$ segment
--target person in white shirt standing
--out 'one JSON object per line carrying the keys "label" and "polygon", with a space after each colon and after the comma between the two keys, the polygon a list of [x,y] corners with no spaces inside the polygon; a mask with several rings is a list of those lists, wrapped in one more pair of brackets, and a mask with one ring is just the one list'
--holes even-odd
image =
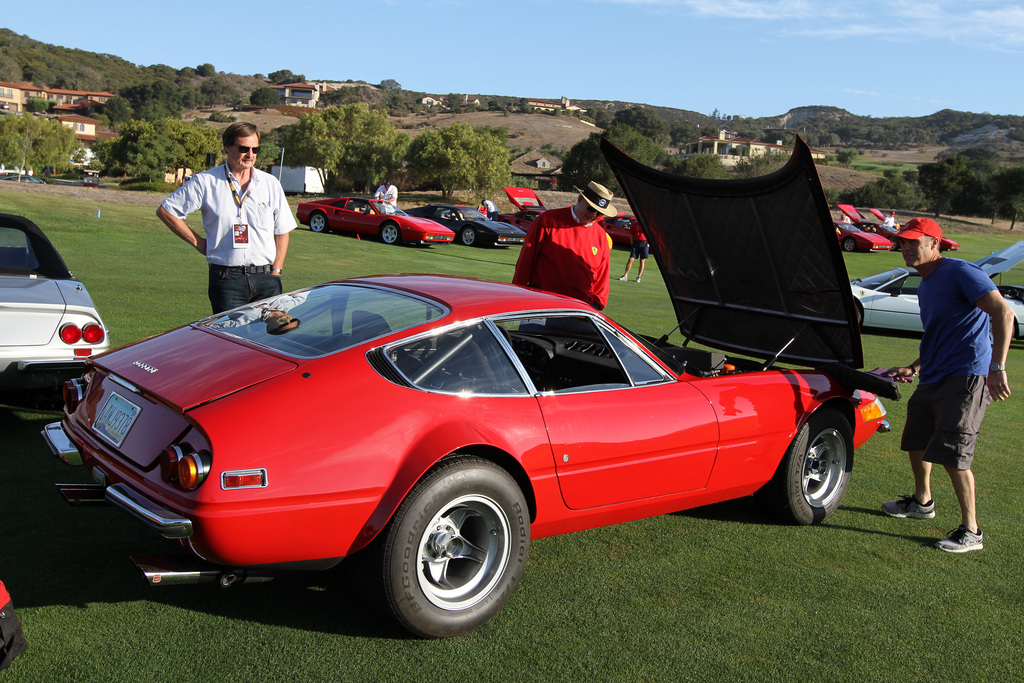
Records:
{"label": "person in white shirt standing", "polygon": [[[161,202],[156,214],[174,233],[206,257],[209,264],[209,281],[208,292],[213,312],[218,313],[255,301],[283,294],[281,278],[289,242],[289,234],[297,225],[279,181],[273,176],[254,167],[259,150],[259,132],[254,124],[238,121],[224,131],[222,139],[226,160],[224,164],[198,174]],[[200,236],[185,223],[186,216],[198,210],[202,212],[204,236]]]}
{"label": "person in white shirt standing", "polygon": [[398,191],[396,186],[392,184],[391,179],[386,179],[379,188],[375,192],[374,198],[378,200],[391,205],[392,207],[397,208],[397,203]]}

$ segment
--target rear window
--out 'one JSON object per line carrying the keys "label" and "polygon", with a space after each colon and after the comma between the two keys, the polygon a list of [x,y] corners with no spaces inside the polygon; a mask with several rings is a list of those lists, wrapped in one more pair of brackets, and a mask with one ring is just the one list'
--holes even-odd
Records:
{"label": "rear window", "polygon": [[448,311],[434,302],[397,291],[357,285],[332,284],[301,290],[245,306],[199,322],[201,327],[222,332],[297,357],[315,357],[329,354],[442,317]]}
{"label": "rear window", "polygon": [[39,262],[32,248],[26,233],[19,229],[2,227],[0,231],[0,269],[21,270],[34,270],[38,268]]}

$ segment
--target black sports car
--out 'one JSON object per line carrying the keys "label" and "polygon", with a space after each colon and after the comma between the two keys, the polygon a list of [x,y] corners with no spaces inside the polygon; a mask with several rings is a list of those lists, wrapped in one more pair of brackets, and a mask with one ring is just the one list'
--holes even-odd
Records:
{"label": "black sports car", "polygon": [[431,204],[424,206],[405,210],[408,215],[428,218],[456,232],[456,242],[469,246],[476,245],[490,245],[503,246],[523,243],[526,234],[522,229],[507,223],[489,220],[476,209],[465,206],[446,204]]}

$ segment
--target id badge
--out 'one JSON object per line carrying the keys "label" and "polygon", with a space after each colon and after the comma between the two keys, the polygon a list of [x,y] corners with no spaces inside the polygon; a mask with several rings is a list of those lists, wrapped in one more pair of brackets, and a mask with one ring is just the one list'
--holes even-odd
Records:
{"label": "id badge", "polygon": [[249,245],[249,226],[244,223],[235,223],[233,226],[233,244],[234,248],[247,248]]}

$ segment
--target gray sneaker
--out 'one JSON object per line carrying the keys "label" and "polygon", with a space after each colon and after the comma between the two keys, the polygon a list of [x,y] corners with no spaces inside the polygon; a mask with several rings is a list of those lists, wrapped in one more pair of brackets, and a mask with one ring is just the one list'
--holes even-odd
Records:
{"label": "gray sneaker", "polygon": [[624,275],[617,279],[620,281],[625,281],[628,279],[628,275]]}
{"label": "gray sneaker", "polygon": [[635,281],[636,283],[640,283],[641,282],[641,278],[639,277],[637,277]]}
{"label": "gray sneaker", "polygon": [[928,519],[935,517],[935,510],[934,501],[930,501],[927,505],[920,504],[913,495],[903,497],[898,500],[887,502],[882,505],[882,511],[890,517]]}
{"label": "gray sneaker", "polygon": [[935,543],[935,547],[946,552],[957,553],[963,553],[971,551],[983,549],[983,534],[980,528],[976,534],[968,530],[964,525],[960,525],[957,529],[950,532],[947,537]]}

